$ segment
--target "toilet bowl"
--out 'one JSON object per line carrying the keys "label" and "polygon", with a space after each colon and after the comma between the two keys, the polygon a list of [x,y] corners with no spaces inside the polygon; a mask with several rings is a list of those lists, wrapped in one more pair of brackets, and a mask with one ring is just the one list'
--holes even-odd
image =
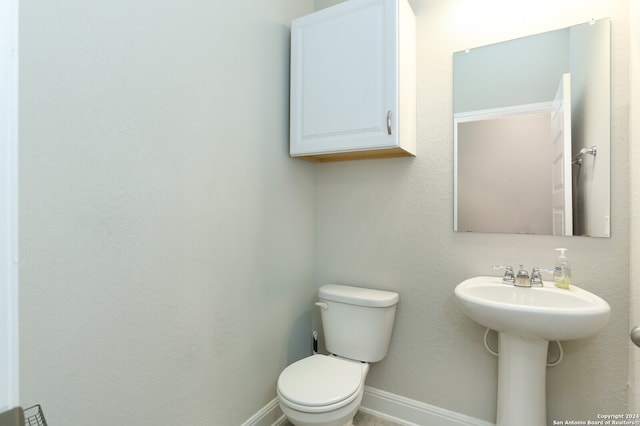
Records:
{"label": "toilet bowl", "polygon": [[326,347],[332,355],[313,355],[291,364],[278,376],[277,391],[281,410],[295,426],[350,426],[362,400],[365,381],[369,368],[369,363],[381,361],[387,354],[393,326],[399,295],[393,292],[341,285],[327,284],[319,289],[319,301],[315,305],[320,307]]}
{"label": "toilet bowl", "polygon": [[280,406],[283,412],[295,426],[351,426],[353,418],[357,412],[362,399],[365,380],[369,367],[368,363],[361,362],[338,357],[334,355],[313,355],[292,364],[283,371],[278,380],[277,388]]}

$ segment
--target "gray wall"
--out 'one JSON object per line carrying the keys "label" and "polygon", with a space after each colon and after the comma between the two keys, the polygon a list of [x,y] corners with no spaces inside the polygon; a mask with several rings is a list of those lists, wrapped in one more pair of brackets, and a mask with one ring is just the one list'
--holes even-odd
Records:
{"label": "gray wall", "polygon": [[[629,91],[628,0],[602,1],[494,1],[485,11],[483,2],[411,1],[417,19],[418,115],[418,154],[416,158],[327,164],[317,166],[316,283],[347,282],[395,290],[400,293],[397,321],[388,357],[370,369],[368,385],[493,422],[495,418],[497,360],[485,351],[482,341],[483,329],[464,317],[457,308],[452,291],[457,283],[473,275],[492,274],[491,264],[553,265],[556,247],[568,247],[576,284],[604,297],[612,306],[612,320],[597,337],[566,343],[564,363],[548,370],[549,419],[595,419],[599,412],[627,412],[627,374],[629,267],[629,130],[628,115]],[[612,235],[610,239],[465,233],[453,233],[452,52],[567,26],[609,16],[612,20],[612,186]]]}
{"label": "gray wall", "polygon": [[288,157],[289,20],[312,11],[312,0],[251,0],[247,2],[193,1],[22,1],[20,5],[20,304],[21,404],[40,402],[51,425],[238,425],[274,397],[277,374],[289,363],[309,353],[310,303],[313,293],[313,166]]}

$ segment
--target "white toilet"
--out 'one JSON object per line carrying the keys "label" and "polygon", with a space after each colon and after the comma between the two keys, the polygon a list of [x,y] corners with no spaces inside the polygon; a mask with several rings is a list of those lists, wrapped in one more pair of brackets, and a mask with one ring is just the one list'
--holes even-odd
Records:
{"label": "white toilet", "polygon": [[297,426],[350,426],[362,400],[364,385],[370,362],[380,361],[386,356],[395,318],[396,306],[399,300],[398,293],[342,285],[328,284],[319,288],[319,302],[315,303],[320,307],[326,347],[332,355],[313,355],[291,364],[279,376],[277,387],[280,407],[291,423]]}

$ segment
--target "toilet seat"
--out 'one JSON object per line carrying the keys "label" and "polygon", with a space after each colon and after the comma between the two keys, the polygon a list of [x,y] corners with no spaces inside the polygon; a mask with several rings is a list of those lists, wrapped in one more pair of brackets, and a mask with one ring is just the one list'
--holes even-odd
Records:
{"label": "toilet seat", "polygon": [[349,404],[359,396],[364,380],[368,365],[360,362],[343,359],[334,356],[314,355],[296,362],[287,367],[281,374],[278,380],[278,393],[282,401],[287,405],[298,410],[308,412],[320,412],[334,410]]}

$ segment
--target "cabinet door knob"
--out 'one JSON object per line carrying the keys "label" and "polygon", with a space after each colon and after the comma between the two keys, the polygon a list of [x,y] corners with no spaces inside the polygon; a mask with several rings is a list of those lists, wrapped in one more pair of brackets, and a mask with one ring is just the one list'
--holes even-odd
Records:
{"label": "cabinet door knob", "polygon": [[388,135],[391,135],[392,133],[392,125],[391,127],[392,119],[392,112],[389,110],[387,113],[387,127]]}
{"label": "cabinet door knob", "polygon": [[636,346],[640,346],[640,327],[638,326],[637,326],[633,328],[630,333],[630,337],[632,341]]}

